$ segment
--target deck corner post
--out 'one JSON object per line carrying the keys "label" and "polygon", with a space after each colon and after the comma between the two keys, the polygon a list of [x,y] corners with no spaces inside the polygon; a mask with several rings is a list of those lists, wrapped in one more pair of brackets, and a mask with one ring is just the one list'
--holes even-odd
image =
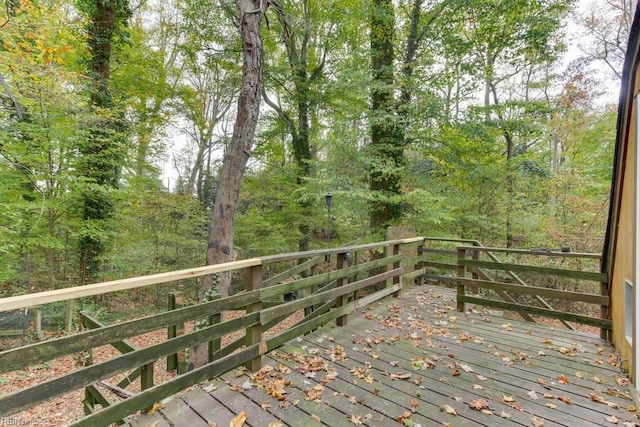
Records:
{"label": "deck corner post", "polygon": [[[346,259],[344,251],[337,254],[336,267],[338,270],[344,268]],[[336,308],[338,309],[342,307],[347,304],[348,295],[342,295],[336,298]],[[346,314],[336,318],[336,326],[346,326],[348,322]],[[336,289],[342,286],[346,283],[346,279],[342,278],[336,280]]]}
{"label": "deck corner post", "polygon": [[[608,341],[612,341],[612,331],[608,329],[601,327],[600,330],[600,338]],[[609,305],[601,305],[600,312],[600,317],[603,319],[610,319],[610,312]],[[601,282],[601,295],[606,296],[610,296],[610,292],[608,280]]]}
{"label": "deck corner post", "polygon": [[[247,292],[258,290],[262,288],[262,265],[261,264],[249,267],[246,289]],[[249,347],[260,344],[262,340],[262,325],[259,321],[258,324],[246,328],[246,347]],[[246,365],[247,369],[253,372],[260,370],[262,366],[262,355],[258,354],[256,358],[249,360]],[[262,302],[259,301],[246,307],[246,314],[262,311]]]}
{"label": "deck corner post", "polygon": [[[187,365],[185,353],[184,350],[167,356],[167,371],[177,370],[179,374],[186,372]],[[182,292],[170,292],[168,295],[168,311],[175,310],[184,307],[184,297]],[[169,325],[167,329],[167,338],[169,339],[174,338],[180,335],[184,335],[185,330],[183,322],[179,324]]]}
{"label": "deck corner post", "polygon": [[[458,255],[457,270],[457,275],[458,279],[464,279],[466,275],[466,268],[462,261],[464,261],[466,257],[466,249],[462,248],[458,248],[457,251]],[[460,296],[465,296],[465,287],[464,283],[460,280],[458,280],[456,290],[457,288],[457,311],[461,312],[465,312],[465,302],[460,300]]]}

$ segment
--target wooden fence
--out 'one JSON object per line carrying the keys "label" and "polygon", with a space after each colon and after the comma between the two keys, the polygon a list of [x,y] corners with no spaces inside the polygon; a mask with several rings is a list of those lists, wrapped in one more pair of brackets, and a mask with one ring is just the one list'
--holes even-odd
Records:
{"label": "wooden fence", "polygon": [[[294,338],[332,321],[345,326],[350,312],[390,295],[396,295],[401,291],[403,278],[409,280],[423,274],[419,268],[424,256],[417,253],[423,238],[413,238],[325,250],[277,255],[148,276],[0,299],[0,312],[64,301],[70,302],[81,297],[93,296],[223,272],[244,273],[244,291],[231,296],[184,307],[174,304],[173,310],[112,325],[103,325],[87,313],[82,313],[83,332],[0,352],[0,374],[43,363],[66,355],[89,352],[98,346],[113,345],[121,354],[115,358],[94,363],[89,355],[80,369],[0,397],[0,416],[5,417],[57,396],[76,390],[85,389],[84,405],[87,416],[75,423],[80,426],[106,425],[119,422],[128,416],[184,389],[242,365],[254,370],[259,369],[262,355]],[[208,362],[161,384],[154,384],[153,363],[163,357],[177,362],[184,350],[204,343],[208,349]],[[167,329],[169,338],[165,341],[142,348],[133,347],[126,339],[160,329]],[[263,333],[298,311],[304,311],[304,317],[290,329],[266,339]],[[267,278],[263,274],[267,267],[277,263],[297,263],[295,267]],[[224,346],[220,347],[220,337],[240,330],[244,336]],[[205,325],[189,333],[179,333],[184,322],[199,321]],[[242,310],[245,315],[224,321],[220,314],[227,310]],[[139,378],[141,391],[137,393],[124,389],[134,380]],[[126,380],[112,385],[109,380],[120,373],[127,373]],[[283,296],[298,293],[298,298],[288,301]],[[335,262],[329,267],[325,261],[332,258]],[[111,393],[104,393],[101,389],[106,387]]]}
{"label": "wooden fence", "polygon": [[[421,265],[425,268],[424,278],[457,286],[457,307],[459,311],[465,311],[465,304],[472,304],[517,312],[526,321],[535,321],[534,315],[557,319],[569,328],[575,329],[571,322],[599,327],[603,338],[608,338],[612,325],[609,315],[610,302],[607,275],[600,272],[601,255],[595,254],[565,252],[547,249],[529,250],[484,247],[476,240],[427,238],[420,252],[426,255]],[[548,301],[565,301],[569,307],[575,307],[577,302],[589,307],[586,314],[559,309],[559,304],[552,304]],[[502,261],[497,254],[513,258],[526,258],[526,262]],[[568,290],[563,283],[580,283],[579,290]],[[559,266],[540,265],[542,259],[558,261]],[[564,266],[569,260],[575,261],[572,267]],[[548,278],[560,278],[565,280],[550,280]],[[554,285],[543,286],[544,281]],[[523,280],[523,274],[530,276]],[[444,248],[442,243],[450,245]],[[488,291],[480,295],[479,291]]]}

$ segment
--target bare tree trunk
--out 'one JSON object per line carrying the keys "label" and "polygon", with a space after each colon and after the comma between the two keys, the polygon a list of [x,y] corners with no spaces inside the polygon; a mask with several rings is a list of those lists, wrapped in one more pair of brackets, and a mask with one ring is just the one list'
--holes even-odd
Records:
{"label": "bare tree trunk", "polygon": [[[263,48],[260,33],[260,24],[266,8],[266,2],[258,0],[236,0],[236,4],[240,26],[240,31],[243,47],[243,68],[242,85],[238,100],[237,115],[232,138],[225,154],[218,182],[218,186],[209,224],[209,235],[206,261],[208,265],[232,261],[234,257],[233,244],[236,206],[245,169],[252,150],[261,101],[263,61]],[[221,277],[218,286],[218,292],[224,296],[228,295],[230,283],[230,275]],[[211,280],[204,283],[204,291],[208,291],[212,284]]]}

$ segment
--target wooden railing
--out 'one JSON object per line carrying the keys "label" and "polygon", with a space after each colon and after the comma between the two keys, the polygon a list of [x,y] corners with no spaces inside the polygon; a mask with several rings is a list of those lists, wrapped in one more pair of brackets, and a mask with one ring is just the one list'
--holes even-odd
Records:
{"label": "wooden railing", "polygon": [[[607,337],[612,326],[609,316],[610,301],[606,274],[599,272],[601,255],[557,251],[546,249],[530,250],[483,247],[479,242],[472,240],[431,238],[426,237],[424,247],[419,251],[427,256],[421,265],[425,267],[423,278],[457,286],[457,309],[464,312],[466,303],[516,312],[527,321],[535,321],[534,315],[560,320],[566,327],[574,328],[569,322],[600,327],[602,337]],[[587,314],[562,310],[558,304],[550,304],[548,300],[567,302],[574,308],[578,302],[586,307]],[[542,282],[550,281],[579,283],[578,290],[569,290],[559,286],[544,286]],[[572,259],[575,265],[571,267],[542,265],[534,260],[556,260],[561,265]],[[526,258],[526,262],[503,262],[496,254],[514,258]],[[435,243],[447,242],[449,247],[433,247]],[[478,291],[486,291],[480,296]],[[524,274],[530,276],[523,279]]]}
{"label": "wooden railing", "polygon": [[[401,291],[403,278],[409,280],[424,273],[418,268],[424,257],[417,252],[424,239],[414,238],[316,251],[277,255],[142,277],[0,299],[0,312],[105,294],[224,272],[235,272],[236,281],[242,280],[244,290],[233,295],[167,311],[110,325],[103,325],[87,313],[81,313],[86,329],[82,332],[0,352],[0,374],[44,363],[66,355],[88,352],[97,347],[111,345],[120,351],[120,356],[96,362],[87,357],[82,368],[0,397],[0,417],[8,416],[62,394],[85,388],[85,417],[75,423],[80,426],[108,425],[202,381],[209,379],[242,365],[254,370],[260,368],[262,355],[294,338],[335,320],[338,325],[345,325],[351,312],[389,295],[396,295]],[[153,365],[157,360],[167,358],[171,360],[186,349],[203,344],[208,346],[207,362],[162,384],[154,384]],[[170,334],[168,340],[142,348],[135,347],[126,340],[158,329],[167,329]],[[302,319],[284,332],[265,338],[265,332],[296,312],[304,312]],[[189,333],[176,333],[185,322],[198,321],[205,324]],[[221,337],[240,330],[243,336],[221,347]],[[123,389],[136,378],[140,378],[141,391],[136,393]],[[270,277],[264,277],[265,270],[284,270],[272,266],[298,264]],[[241,310],[245,315],[227,320],[220,314],[228,310]],[[113,384],[108,381],[120,373],[128,373],[128,380]],[[118,401],[99,390],[105,386],[116,396]],[[298,298],[286,302],[283,295],[298,294]],[[335,260],[330,266],[324,259]],[[99,412],[94,412],[97,406],[103,406]]]}

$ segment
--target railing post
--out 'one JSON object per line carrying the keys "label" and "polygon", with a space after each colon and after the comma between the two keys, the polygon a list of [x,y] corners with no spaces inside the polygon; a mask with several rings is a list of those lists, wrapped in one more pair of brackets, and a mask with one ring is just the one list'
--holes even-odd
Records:
{"label": "railing post", "polygon": [[[395,276],[391,279],[387,279],[387,287],[392,286],[398,284],[400,288],[395,292],[394,292],[392,296],[396,298],[400,296],[400,291],[402,287],[401,279],[402,275],[398,276]],[[396,261],[391,265],[387,265],[387,271],[400,268],[401,265],[401,261]],[[400,244],[394,244],[391,249],[392,255],[396,255],[400,254]],[[385,249],[389,249],[388,245]]]}
{"label": "railing post", "polygon": [[[257,265],[249,268],[249,275],[246,287],[247,292],[261,289],[262,285],[262,265]],[[262,339],[262,326],[259,322],[257,325],[251,326],[246,329],[246,346],[249,347],[261,343]],[[249,370],[254,372],[260,370],[262,366],[262,355],[259,356],[247,362],[246,366]],[[246,314],[262,311],[262,302],[259,301],[246,307]]]}
{"label": "railing post", "polygon": [[[167,371],[176,370],[178,374],[186,373],[187,367],[186,355],[184,350],[181,350],[177,353],[167,356]],[[168,309],[169,311],[181,308],[184,306],[184,297],[182,292],[170,292],[168,296]],[[174,338],[181,335],[184,335],[185,331],[184,323],[180,323],[173,325],[169,325],[167,335],[168,339]]]}
{"label": "railing post", "polygon": [[[460,262],[465,260],[466,256],[466,250],[462,248],[457,249],[458,254],[457,277],[460,279],[464,279],[466,276],[466,267]],[[458,280],[457,287],[457,297],[464,296],[465,294],[465,284]],[[461,312],[465,312],[465,303],[457,298],[457,311]]]}
{"label": "railing post", "polygon": [[[480,261],[480,251],[476,249],[472,251],[472,259],[476,261]],[[475,294],[478,294],[479,290],[478,285],[473,285],[475,286],[471,286],[471,292]],[[480,278],[479,277],[477,273],[473,271],[472,272],[472,278],[476,280]]]}
{"label": "railing post", "polygon": [[[336,266],[337,270],[344,268],[345,262],[345,252],[341,252],[337,254]],[[336,308],[340,308],[347,304],[348,295],[342,295],[337,297],[336,304]],[[336,325],[341,326],[347,326],[347,316],[346,314],[336,318]],[[336,279],[336,288],[342,287],[346,282],[346,278]]]}
{"label": "railing post", "polygon": [[[600,337],[605,340],[612,341],[612,336],[611,331],[600,327]],[[609,306],[605,305],[602,305],[600,314],[602,319],[610,319],[610,313]],[[606,296],[610,296],[609,287],[608,282],[601,282],[601,295]]]}
{"label": "railing post", "polygon": [[34,322],[35,336],[37,340],[41,340],[43,338],[42,329],[42,311],[41,306],[35,306],[34,308],[33,306],[34,312]]}
{"label": "railing post", "polygon": [[[210,363],[214,361],[214,355],[221,347],[221,337],[218,337],[208,342],[208,362]],[[222,319],[221,313],[219,312],[209,316],[208,321],[209,326],[211,326],[220,323]],[[222,297],[219,295],[213,295],[209,297],[209,301],[220,299]]]}
{"label": "railing post", "polygon": [[65,329],[67,334],[71,334],[73,325],[73,316],[74,300],[69,300],[67,301],[65,317],[66,322]]}
{"label": "railing post", "polygon": [[425,267],[424,254],[425,253],[424,240],[423,243],[418,246],[417,251],[417,255],[422,257],[422,259],[414,266],[415,270],[422,270],[422,275],[418,276],[416,279],[415,283],[419,285],[423,285],[425,284],[424,271]]}

